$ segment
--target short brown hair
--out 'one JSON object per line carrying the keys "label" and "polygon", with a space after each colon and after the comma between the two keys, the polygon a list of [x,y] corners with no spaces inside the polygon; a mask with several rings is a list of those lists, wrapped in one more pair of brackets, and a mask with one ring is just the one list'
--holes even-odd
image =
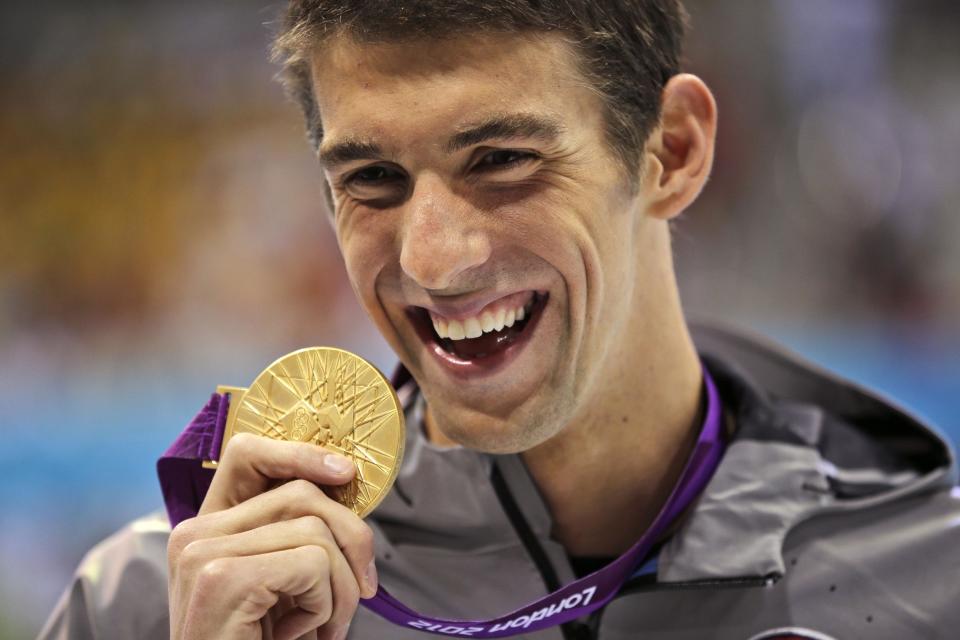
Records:
{"label": "short brown hair", "polygon": [[307,123],[307,132],[314,146],[319,146],[323,134],[311,79],[309,56],[316,46],[333,35],[346,34],[361,42],[385,42],[448,37],[471,32],[557,32],[569,38],[579,56],[581,71],[604,101],[607,142],[632,174],[636,170],[645,141],[660,119],[660,98],[664,85],[679,69],[686,14],[678,0],[403,0],[290,0],[274,43],[274,58],[284,66],[281,76],[290,95],[302,106]]}

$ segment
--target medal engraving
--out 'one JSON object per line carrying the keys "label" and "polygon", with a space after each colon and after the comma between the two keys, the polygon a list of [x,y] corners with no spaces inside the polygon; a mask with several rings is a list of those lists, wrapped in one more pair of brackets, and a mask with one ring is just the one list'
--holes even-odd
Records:
{"label": "medal engraving", "polygon": [[371,512],[388,493],[396,477],[403,453],[405,439],[403,411],[395,392],[385,377],[373,366],[358,356],[339,349],[318,347],[300,350],[280,358],[257,377],[249,389],[243,393],[224,438],[224,444],[235,433],[251,433],[275,439],[312,443],[352,459],[357,467],[356,477],[348,485],[324,488],[330,496],[362,517]]}

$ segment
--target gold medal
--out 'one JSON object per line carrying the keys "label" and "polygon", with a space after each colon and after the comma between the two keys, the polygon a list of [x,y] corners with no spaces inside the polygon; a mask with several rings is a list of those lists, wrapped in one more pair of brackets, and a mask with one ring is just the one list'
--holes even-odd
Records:
{"label": "gold medal", "polygon": [[[221,457],[230,438],[237,433],[251,433],[274,439],[313,443],[352,459],[357,467],[356,477],[347,485],[324,488],[330,496],[362,517],[370,513],[387,494],[396,478],[402,458],[405,443],[403,410],[397,395],[387,379],[373,365],[356,355],[337,348],[317,347],[298,350],[278,359],[257,377],[248,389],[233,387],[218,387],[218,392],[232,394],[221,449]],[[204,464],[215,468],[215,462]]]}

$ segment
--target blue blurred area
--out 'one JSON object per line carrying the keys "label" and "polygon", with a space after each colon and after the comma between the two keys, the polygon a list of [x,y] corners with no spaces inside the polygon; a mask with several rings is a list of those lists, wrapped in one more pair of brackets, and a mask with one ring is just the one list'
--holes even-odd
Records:
{"label": "blue blurred area", "polygon": [[871,328],[846,327],[830,333],[804,334],[793,331],[765,327],[765,331],[807,358],[883,394],[933,426],[956,447],[960,444],[960,411],[957,404],[960,397],[960,342],[954,339],[932,340],[928,337],[910,340]]}

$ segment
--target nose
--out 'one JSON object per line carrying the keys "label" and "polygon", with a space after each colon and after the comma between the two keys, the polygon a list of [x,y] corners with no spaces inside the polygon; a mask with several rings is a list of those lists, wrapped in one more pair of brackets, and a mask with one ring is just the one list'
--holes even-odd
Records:
{"label": "nose", "polygon": [[400,256],[400,264],[404,273],[426,289],[441,290],[452,286],[460,274],[487,261],[491,252],[489,239],[480,222],[480,213],[473,209],[470,204],[449,190],[439,177],[429,176],[418,179],[413,193],[407,203]]}

